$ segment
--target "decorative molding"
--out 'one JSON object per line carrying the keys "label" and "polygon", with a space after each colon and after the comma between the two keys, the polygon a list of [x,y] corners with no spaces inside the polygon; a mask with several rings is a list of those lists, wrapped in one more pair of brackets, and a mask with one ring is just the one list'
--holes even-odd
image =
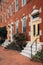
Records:
{"label": "decorative molding", "polygon": [[41,19],[38,17],[33,19],[31,20],[34,21]]}

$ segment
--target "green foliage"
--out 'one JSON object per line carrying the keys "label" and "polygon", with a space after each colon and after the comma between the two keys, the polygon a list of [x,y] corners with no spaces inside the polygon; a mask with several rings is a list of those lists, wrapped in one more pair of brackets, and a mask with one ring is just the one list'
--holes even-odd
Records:
{"label": "green foliage", "polygon": [[36,52],[38,53],[31,58],[35,60],[37,61],[41,61],[42,63],[43,59],[43,50],[39,51],[41,52]]}
{"label": "green foliage", "polygon": [[24,33],[18,33],[20,34],[15,34],[13,38],[15,41],[16,39],[16,44],[20,46],[22,50],[26,45],[26,34]]}
{"label": "green foliage", "polygon": [[20,34],[16,34],[13,36],[13,40],[15,40],[5,48],[10,49],[21,51],[26,45],[26,34],[22,33],[18,33]]}

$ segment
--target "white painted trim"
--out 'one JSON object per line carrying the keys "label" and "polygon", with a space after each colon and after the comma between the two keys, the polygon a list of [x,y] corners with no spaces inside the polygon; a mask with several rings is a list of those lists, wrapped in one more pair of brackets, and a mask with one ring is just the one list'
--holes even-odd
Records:
{"label": "white painted trim", "polygon": [[42,35],[42,30],[40,30],[40,35]]}
{"label": "white painted trim", "polygon": [[29,17],[31,17],[31,14],[29,14]]}
{"label": "white painted trim", "polygon": [[42,8],[40,6],[39,13],[43,12],[42,11]]}
{"label": "white painted trim", "polygon": [[42,23],[42,18],[40,18],[40,23]]}
{"label": "white painted trim", "polygon": [[21,23],[23,21],[21,18]]}
{"label": "white painted trim", "polygon": [[36,7],[36,5],[34,5],[33,8],[34,10]]}
{"label": "white painted trim", "polygon": [[[39,20],[40,24],[42,20],[40,17],[38,17],[33,19],[31,15],[34,15],[32,14],[36,13],[40,11],[37,9],[36,9],[30,14],[29,15],[30,19],[29,26],[31,26],[31,28],[29,34],[29,36],[31,31],[31,37],[30,35],[31,39],[31,43],[32,42],[32,38],[33,34],[32,32],[33,31],[32,27],[33,29],[32,22]],[[30,24],[30,22],[31,22],[31,23]],[[40,33],[41,35],[41,32]]]}
{"label": "white painted trim", "polygon": [[40,11],[38,9],[34,9],[36,10],[32,11],[31,15],[35,14],[36,13]]}
{"label": "white painted trim", "polygon": [[33,21],[36,21],[40,19],[39,17],[35,18],[34,19],[32,18]]}

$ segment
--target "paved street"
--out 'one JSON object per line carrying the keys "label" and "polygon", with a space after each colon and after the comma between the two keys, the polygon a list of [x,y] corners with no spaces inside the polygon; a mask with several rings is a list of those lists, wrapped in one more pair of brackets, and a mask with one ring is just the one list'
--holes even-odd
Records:
{"label": "paved street", "polygon": [[14,50],[10,50],[4,49],[4,48],[0,46],[0,65],[42,65],[42,63],[36,62],[31,61],[30,59],[26,57],[19,54],[20,53]]}

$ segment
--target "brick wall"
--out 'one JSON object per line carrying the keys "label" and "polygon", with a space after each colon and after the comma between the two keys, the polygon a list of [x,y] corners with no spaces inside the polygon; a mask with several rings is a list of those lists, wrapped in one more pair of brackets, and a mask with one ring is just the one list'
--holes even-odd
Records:
{"label": "brick wall", "polygon": [[[15,31],[15,21],[18,19],[19,20],[19,26],[18,25],[19,33],[22,32],[22,23],[21,20],[23,16],[27,16],[27,23],[26,24],[27,24],[27,27],[26,26],[27,40],[30,40],[29,31],[30,31],[29,21],[30,22],[29,14],[33,11],[33,7],[35,5],[37,9],[40,9],[41,6],[42,12],[40,13],[40,17],[42,18],[42,23],[40,24],[40,29],[42,30],[42,34],[40,39],[41,39],[41,41],[43,42],[43,0],[31,0],[29,1],[29,0],[27,0],[28,1],[26,5],[22,7],[21,0],[18,0],[19,1],[19,10],[16,12],[14,11],[11,17],[9,17],[9,14],[7,10],[9,6],[14,1],[14,4],[15,4],[15,1],[14,0],[12,0],[8,2],[5,7],[3,7],[3,11],[1,12],[2,14],[1,15],[3,15],[4,12],[6,12],[6,16],[7,16],[7,14],[8,14],[8,18],[6,18],[6,22],[3,23],[0,23],[0,26],[3,26],[4,23],[4,26],[7,26],[10,22],[13,22],[14,23],[14,33],[16,33],[16,31]],[[7,36],[9,36],[8,34]],[[15,6],[15,5],[14,5]],[[15,8],[15,7],[14,8]],[[14,9],[15,10],[15,9]]]}

